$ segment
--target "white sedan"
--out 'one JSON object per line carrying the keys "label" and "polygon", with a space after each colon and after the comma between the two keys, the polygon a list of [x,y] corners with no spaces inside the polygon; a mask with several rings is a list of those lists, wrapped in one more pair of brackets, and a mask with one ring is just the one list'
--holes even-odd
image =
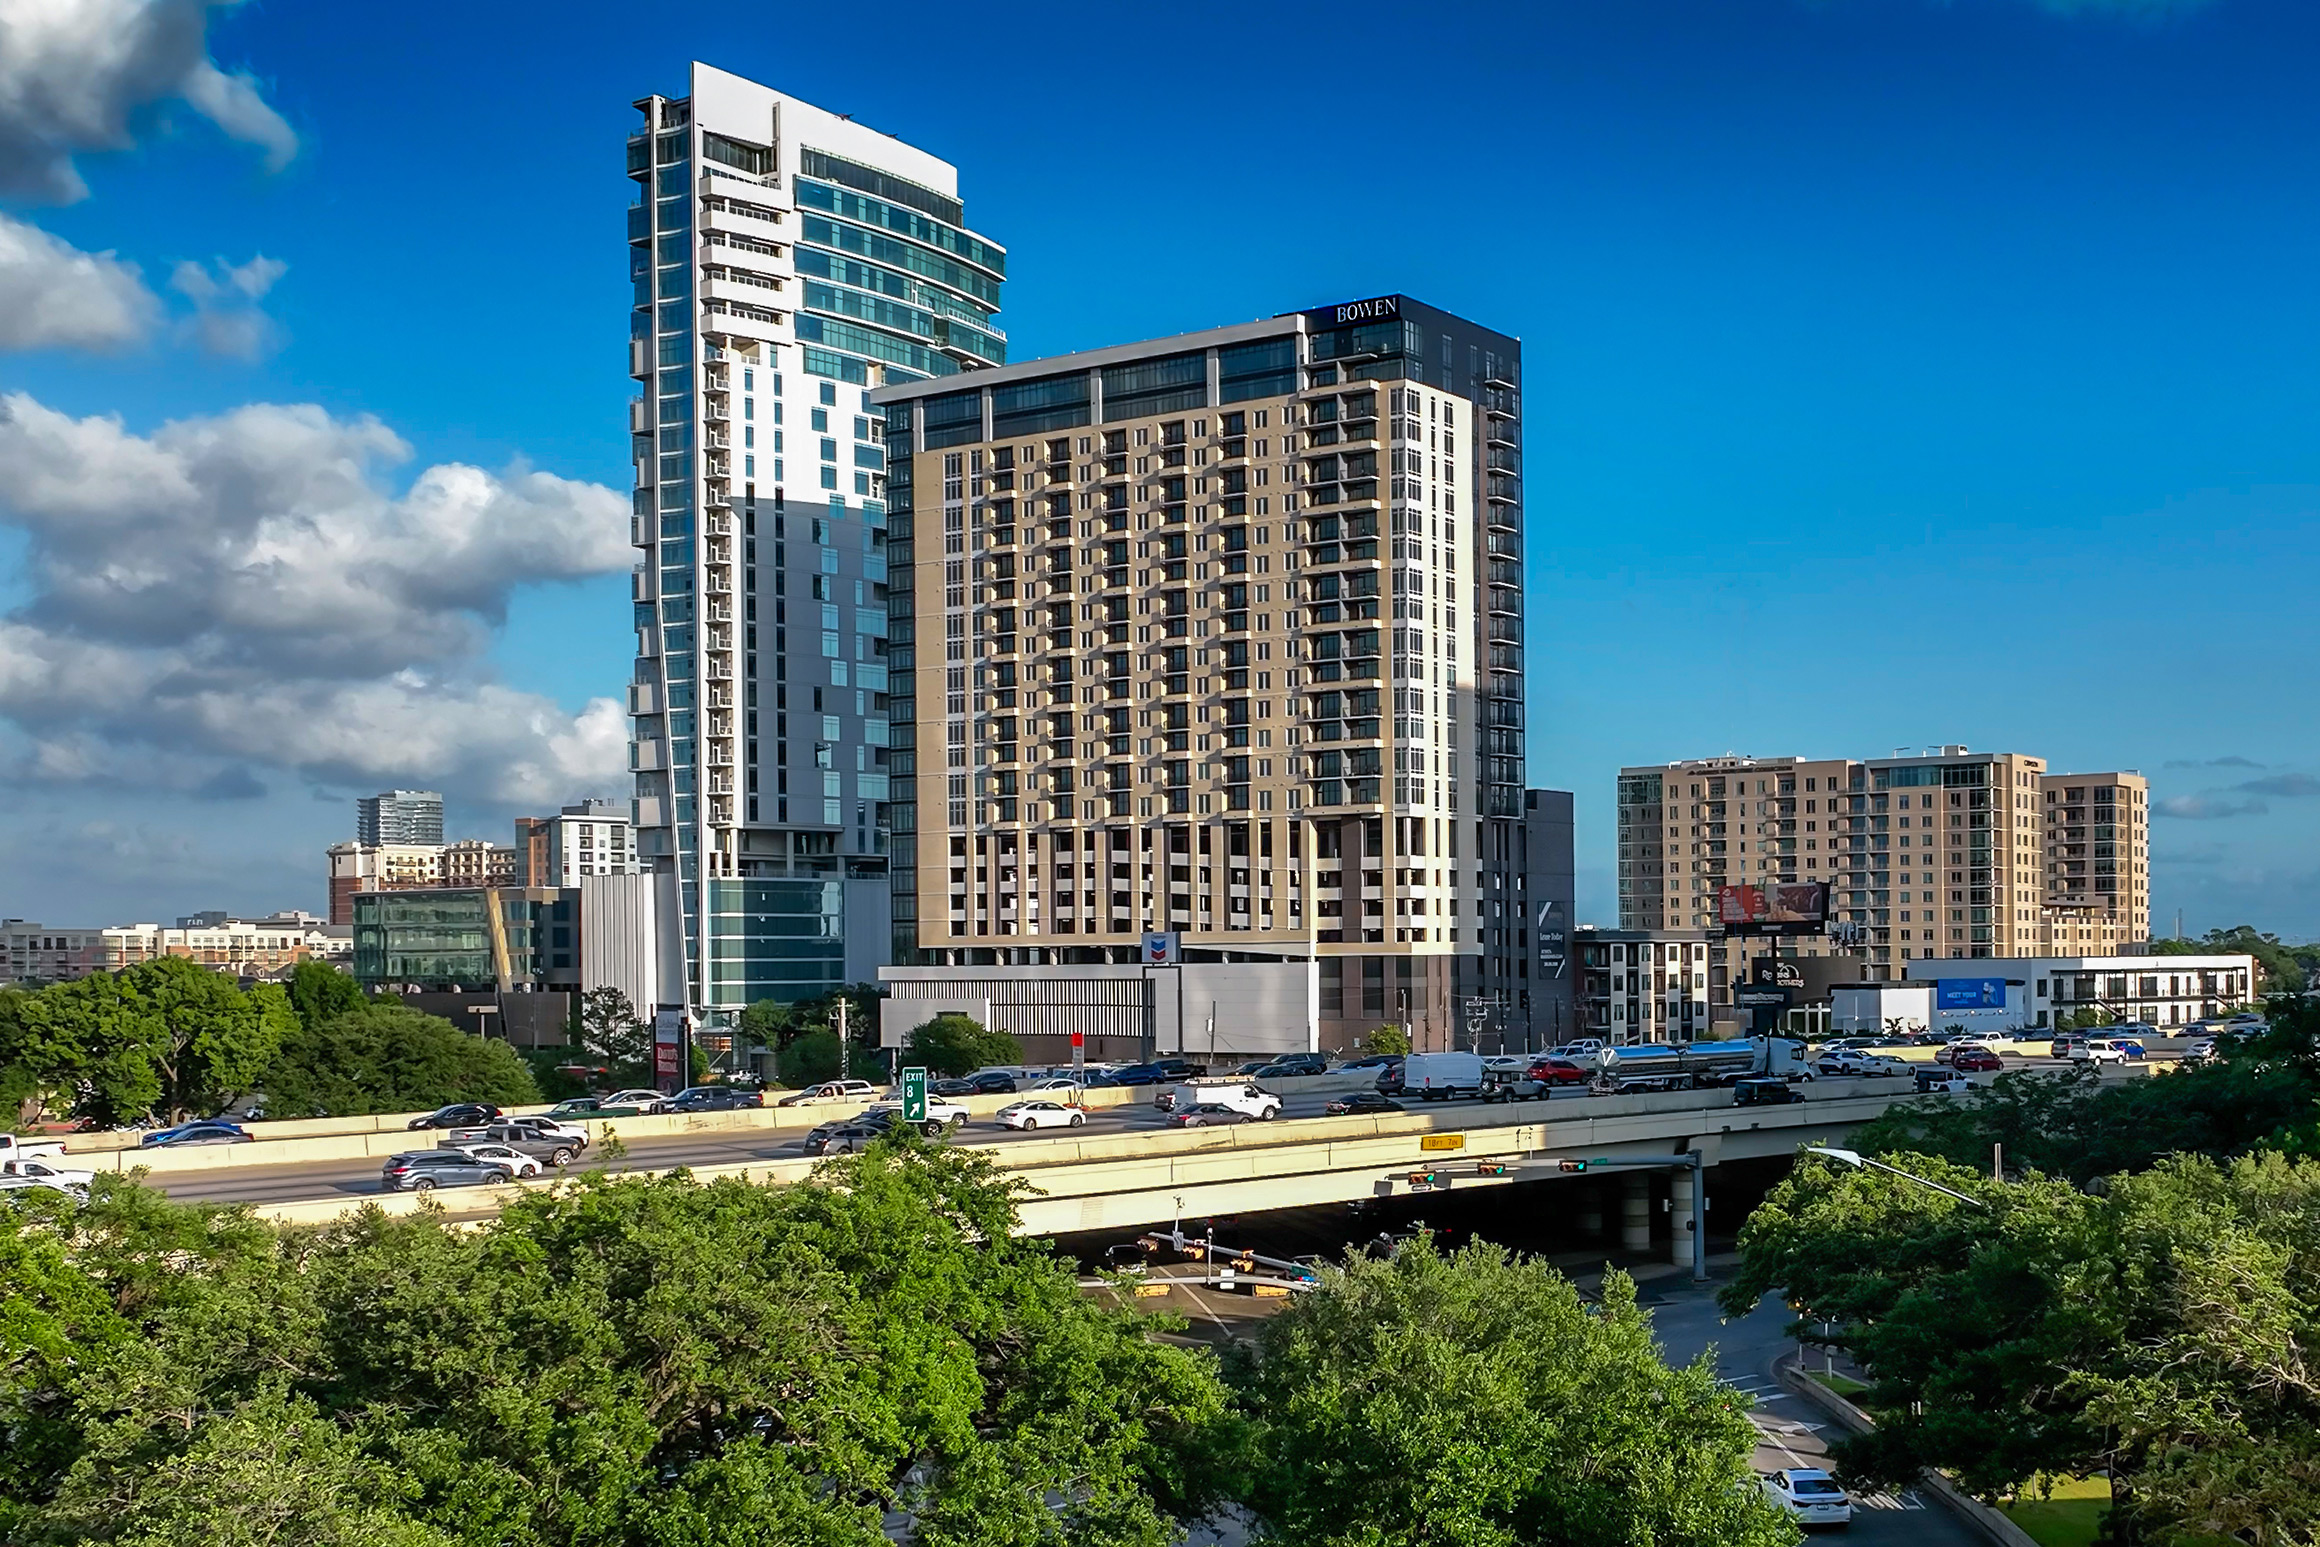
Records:
{"label": "white sedan", "polygon": [[1852,1516],[1852,1502],[1845,1492],[1825,1470],[1796,1468],[1771,1473],[1762,1480],[1766,1496],[1805,1527],[1849,1525]]}
{"label": "white sedan", "polygon": [[1084,1109],[1055,1100],[1045,1098],[1015,1102],[1001,1109],[997,1115],[1002,1125],[1008,1129],[1033,1130],[1049,1127],[1078,1127],[1085,1123],[1087,1114]]}
{"label": "white sedan", "polygon": [[1059,1076],[1043,1079],[1027,1087],[1028,1091],[1035,1093],[1062,1092],[1078,1092],[1084,1088],[1084,1082],[1065,1077]]}
{"label": "white sedan", "polygon": [[468,1155],[480,1162],[501,1169],[513,1178],[520,1179],[540,1175],[545,1169],[544,1162],[502,1143],[478,1142],[442,1146]]}
{"label": "white sedan", "polygon": [[1824,1049],[1816,1063],[1816,1071],[1824,1076],[1891,1074],[1908,1072],[1908,1065],[1900,1060],[1884,1057],[1856,1048]]}
{"label": "white sedan", "polygon": [[632,1088],[615,1092],[601,1099],[601,1104],[608,1107],[634,1107],[647,1114],[658,1113],[665,1109],[667,1097],[658,1090],[642,1088]]}

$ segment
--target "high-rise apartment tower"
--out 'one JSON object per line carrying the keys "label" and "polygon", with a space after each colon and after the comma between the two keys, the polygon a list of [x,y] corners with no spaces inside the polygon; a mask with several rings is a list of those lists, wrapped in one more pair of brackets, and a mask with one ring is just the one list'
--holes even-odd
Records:
{"label": "high-rise apartment tower", "polygon": [[1004,276],[1005,252],[966,227],[953,166],[875,130],[725,72],[695,63],[687,96],[638,100],[644,123],[627,141],[627,171],[639,188],[627,228],[634,290],[630,373],[642,386],[630,409],[636,482],[632,539],[643,555],[633,583],[638,652],[633,684],[636,856],[670,880],[683,923],[689,1004],[713,1015],[768,997],[789,1000],[873,974],[889,949],[888,526],[883,418],[866,400],[872,385],[947,376],[1004,361],[1004,338],[992,322]]}
{"label": "high-rise apartment tower", "polygon": [[[2136,773],[2055,774],[2042,758],[1948,746],[1886,758],[1722,757],[1621,769],[1617,788],[1620,926],[1633,931],[1712,928],[1718,885],[1817,880],[1831,885],[1831,918],[1861,926],[1864,977],[1898,979],[1909,960],[1945,957],[2023,958],[2116,949],[2149,939],[2148,782]],[[1784,942],[1788,953],[1819,954],[1825,941]],[[1725,947],[1727,972],[1739,972],[1741,960]]]}
{"label": "high-rise apartment tower", "polygon": [[878,391],[891,461],[896,936],[898,958],[923,964],[1058,965],[1134,961],[1148,933],[1176,933],[1187,959],[1317,959],[1319,1035],[1339,1047],[1384,1020],[1409,1021],[1436,1046],[1518,991],[1523,751],[1520,349],[1516,340],[1396,295]]}
{"label": "high-rise apartment tower", "polygon": [[357,842],[366,845],[441,845],[444,841],[444,806],[442,794],[429,791],[393,790],[357,800]]}

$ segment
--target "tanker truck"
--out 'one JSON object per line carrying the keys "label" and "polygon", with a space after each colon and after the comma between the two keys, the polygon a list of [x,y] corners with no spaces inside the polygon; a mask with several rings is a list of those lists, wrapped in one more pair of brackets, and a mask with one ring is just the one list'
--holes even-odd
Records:
{"label": "tanker truck", "polygon": [[1603,1095],[1627,1092],[1675,1090],[1727,1086],[1740,1079],[1766,1077],[1809,1081],[1813,1076],[1800,1041],[1769,1036],[1687,1044],[1648,1043],[1609,1047],[1594,1056],[1596,1072],[1589,1083],[1589,1094]]}

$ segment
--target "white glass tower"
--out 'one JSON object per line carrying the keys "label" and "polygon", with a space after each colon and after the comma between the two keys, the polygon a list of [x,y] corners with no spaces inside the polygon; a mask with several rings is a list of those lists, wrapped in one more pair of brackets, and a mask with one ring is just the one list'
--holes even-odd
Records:
{"label": "white glass tower", "polygon": [[633,298],[630,374],[642,387],[630,410],[636,485],[632,539],[643,555],[633,581],[638,651],[631,695],[637,855],[683,918],[688,1007],[712,1019],[763,998],[791,1000],[872,976],[890,953],[886,515],[883,417],[867,403],[869,388],[1004,363],[1004,337],[994,325],[1006,254],[965,227],[954,167],[876,130],[698,62],[686,97],[638,100],[645,122],[627,141],[627,168],[640,193],[628,212]]}

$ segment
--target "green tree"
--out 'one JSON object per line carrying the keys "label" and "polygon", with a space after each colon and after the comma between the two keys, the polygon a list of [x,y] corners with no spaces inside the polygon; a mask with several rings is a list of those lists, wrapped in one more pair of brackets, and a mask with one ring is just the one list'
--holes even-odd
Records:
{"label": "green tree", "polygon": [[1800,1329],[1822,1321],[1876,1379],[1865,1401],[1881,1418],[1875,1433],[1837,1447],[1841,1468],[1860,1483],[1899,1484],[1937,1466],[1985,1496],[2027,1484],[2040,1474],[2108,1472],[2115,1501],[2106,1534],[2117,1544],[2204,1541],[2309,1543],[2320,1529],[2320,1383],[2307,1372],[2320,1340],[2320,1163],[2263,1153],[2221,1167],[2201,1157],[2173,1157],[2142,1173],[2111,1177],[2099,1196],[2044,1177],[2003,1185],[1937,1157],[1897,1155],[1889,1160],[1983,1201],[1966,1205],[1889,1175],[1805,1164],[1752,1215],[1741,1237],[1742,1266],[1721,1300],[1736,1315],[1776,1291],[1801,1315]]}
{"label": "green tree", "polygon": [[946,1013],[932,1018],[913,1029],[905,1039],[901,1057],[902,1064],[922,1065],[937,1075],[962,1075],[983,1067],[1017,1063],[1022,1057],[1021,1043],[1009,1033],[988,1028],[964,1013]]}
{"label": "green tree", "polygon": [[373,1002],[340,1015],[315,1031],[295,1030],[264,1078],[270,1112],[277,1117],[316,1115],[337,1116],[424,1110],[455,1101],[486,1101],[508,1106],[540,1100],[538,1087],[528,1067],[507,1043],[466,1033],[448,1021],[390,1002]]}
{"label": "green tree", "polygon": [[808,1031],[793,1038],[777,1055],[777,1072],[785,1086],[801,1087],[840,1077],[840,1042],[833,1031]]}
{"label": "green tree", "polygon": [[235,980],[174,956],[53,986],[14,1000],[5,1008],[8,1074],[0,1077],[22,1105],[69,1088],[79,1091],[78,1108],[101,1121],[121,1121],[159,1112],[172,1120],[212,1113],[255,1091],[282,1040],[298,1023],[281,987],[265,983],[245,993]]}
{"label": "green tree", "polygon": [[366,999],[359,983],[348,973],[327,962],[309,959],[299,961],[293,969],[287,988],[289,1000],[302,1026],[311,1031],[338,1015],[360,1007]]}
{"label": "green tree", "polygon": [[2313,948],[2284,945],[2276,935],[2258,931],[2252,926],[2244,924],[2225,929],[2212,929],[2197,941],[2165,939],[2153,941],[2154,954],[2164,955],[2246,953],[2255,958],[2257,969],[2256,995],[2299,993],[2309,982],[2308,970],[2313,964]]}
{"label": "green tree", "polygon": [[1156,1324],[1084,1297],[1069,1267],[1014,1236],[1013,1195],[982,1156],[914,1143],[877,1146],[793,1187],[598,1176],[523,1201],[480,1230],[368,1211],[321,1230],[280,1230],[225,1210],[184,1208],[107,1177],[84,1210],[61,1201],[27,1228],[0,1233],[0,1423],[0,1537],[14,1543],[391,1543],[398,1547],[703,1547],[751,1544],[883,1547],[882,1517],[907,1509],[927,1547],[1158,1547],[1217,1499],[1217,1438],[1232,1429],[1211,1359],[1150,1336]]}
{"label": "green tree", "polygon": [[1364,1052],[1377,1055],[1407,1055],[1413,1050],[1407,1027],[1399,1023],[1386,1023],[1378,1026],[1367,1035]]}
{"label": "green tree", "polygon": [[1797,1532],[1747,1481],[1755,1437],[1741,1398],[1720,1384],[1707,1357],[1679,1370],[1665,1364],[1625,1276],[1609,1275],[1600,1307],[1590,1307],[1555,1269],[1478,1243],[1446,1258],[1421,1240],[1384,1257],[1358,1256],[1260,1326],[1253,1357],[1234,1376],[1250,1429],[1251,1502],[1273,1539],[1292,1547],[1386,1547],[1403,1542],[1463,1547],[1787,1546]]}
{"label": "green tree", "polygon": [[581,997],[577,1013],[580,1045],[590,1057],[609,1068],[614,1085],[627,1085],[651,1079],[654,1067],[654,1028],[637,1010],[622,990],[606,986],[587,990]]}

